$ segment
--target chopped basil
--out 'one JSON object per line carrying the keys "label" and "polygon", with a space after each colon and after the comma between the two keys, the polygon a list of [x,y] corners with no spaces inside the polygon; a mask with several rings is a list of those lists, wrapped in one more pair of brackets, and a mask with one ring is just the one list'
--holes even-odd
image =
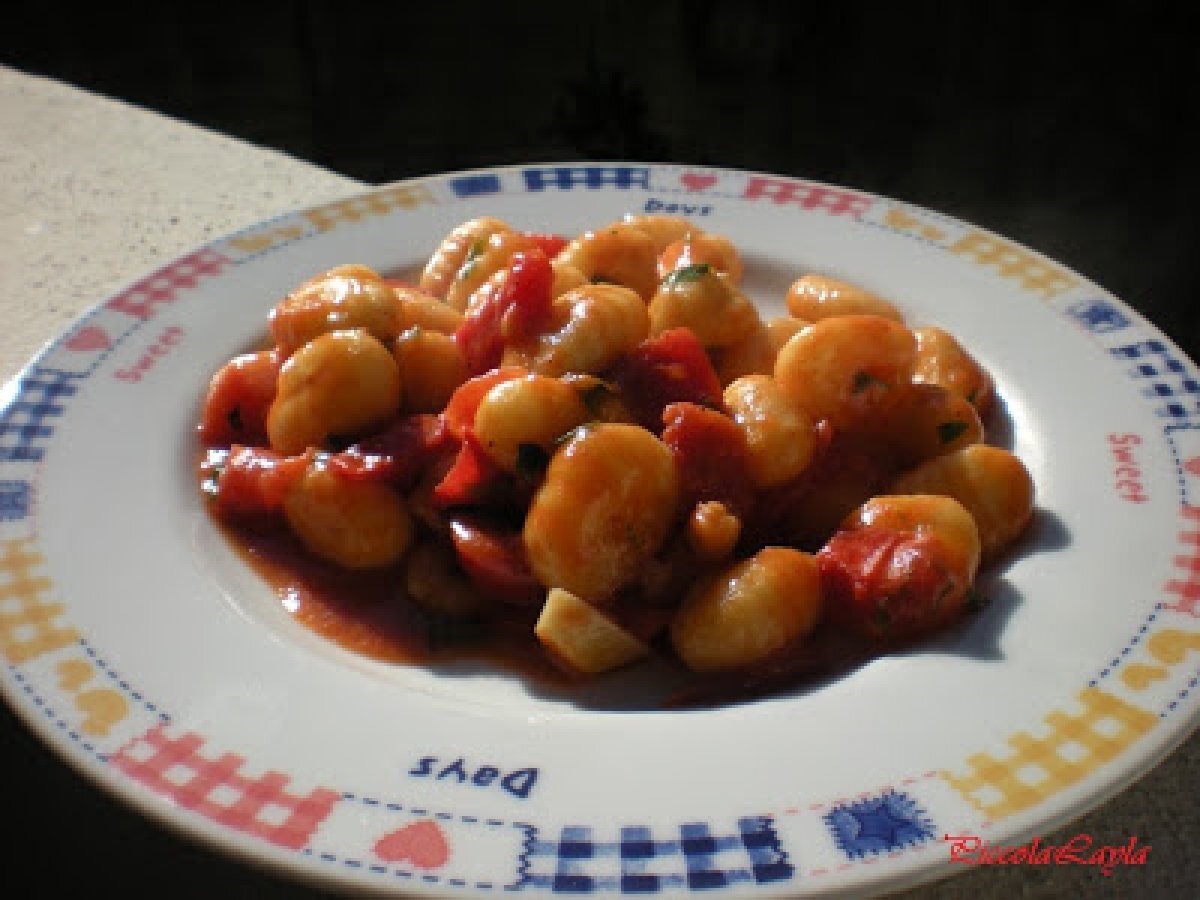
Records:
{"label": "chopped basil", "polygon": [[477,239],[470,245],[465,259],[457,274],[458,280],[466,280],[471,274],[478,260],[486,250],[486,242],[482,239]]}
{"label": "chopped basil", "polygon": [[600,274],[594,274],[589,278],[589,283],[593,284],[602,285],[600,284],[621,286],[621,282]]}
{"label": "chopped basil", "polygon": [[865,371],[860,371],[855,373],[852,388],[852,394],[857,395],[868,389],[870,386],[875,385],[886,387],[887,383]]}
{"label": "chopped basil", "polygon": [[200,488],[202,493],[210,497],[218,497],[220,489],[219,480],[229,458],[229,451],[225,449],[209,449],[199,468],[201,477]]}
{"label": "chopped basil", "polygon": [[967,423],[955,420],[938,424],[937,429],[939,439],[942,444],[948,444],[954,441],[966,431],[968,427]]}
{"label": "chopped basil", "polygon": [[981,592],[976,586],[972,585],[967,592],[965,606],[969,613],[978,613],[989,605],[990,598]]}
{"label": "chopped basil", "polygon": [[614,389],[604,382],[598,381],[580,392],[580,398],[588,412],[593,416],[599,417],[604,409],[605,404],[616,396]]}
{"label": "chopped basil", "polygon": [[530,443],[520,443],[517,448],[516,468],[518,473],[526,477],[534,477],[544,471],[549,462],[550,456],[548,452],[538,444]]}
{"label": "chopped basil", "polygon": [[712,266],[707,263],[699,263],[682,267],[671,272],[664,280],[663,285],[672,285],[680,283],[695,282],[705,277],[713,271]]}

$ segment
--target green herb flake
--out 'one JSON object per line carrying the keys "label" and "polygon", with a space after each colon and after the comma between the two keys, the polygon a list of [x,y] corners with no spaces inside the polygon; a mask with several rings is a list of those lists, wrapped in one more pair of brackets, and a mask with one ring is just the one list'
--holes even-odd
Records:
{"label": "green herb flake", "polygon": [[541,474],[549,463],[550,455],[544,448],[537,444],[531,443],[520,443],[517,448],[516,467],[518,473],[526,477],[533,477]]}
{"label": "green herb flake", "polygon": [[606,404],[616,397],[616,393],[612,387],[603,382],[596,382],[580,392],[580,399],[591,416],[599,417],[603,412]]}
{"label": "green herb flake", "polygon": [[988,606],[990,602],[990,598],[984,594],[973,585],[967,591],[965,603],[965,607],[969,613],[978,613]]}
{"label": "green herb flake", "polygon": [[859,395],[873,385],[877,385],[883,387],[887,387],[887,383],[876,377],[870,373],[865,371],[860,371],[855,373],[851,390],[853,395]]}
{"label": "green herb flake", "polygon": [[937,429],[939,439],[942,444],[949,444],[965,433],[968,427],[967,423],[955,420],[938,424]]}
{"label": "green herb flake", "polygon": [[707,263],[699,263],[682,267],[671,272],[664,280],[664,285],[672,285],[698,281],[710,274],[713,270],[711,265]]}
{"label": "green herb flake", "polygon": [[457,274],[458,281],[465,280],[469,278],[476,265],[479,258],[484,254],[487,244],[483,239],[477,239],[470,245],[465,259]]}

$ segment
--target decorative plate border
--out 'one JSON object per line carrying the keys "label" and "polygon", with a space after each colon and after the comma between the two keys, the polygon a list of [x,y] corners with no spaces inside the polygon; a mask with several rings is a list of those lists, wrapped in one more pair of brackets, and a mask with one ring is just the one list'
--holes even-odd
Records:
{"label": "decorative plate border", "polygon": [[[793,892],[902,857],[915,860],[908,872],[938,868],[945,860],[947,823],[961,818],[929,811],[967,810],[983,832],[998,821],[1027,813],[1085,780],[1171,718],[1196,717],[1194,691],[1200,681],[1200,507],[1192,502],[1200,480],[1200,381],[1190,360],[1120,301],[1041,255],[976,227],[904,203],[802,179],[690,166],[579,163],[481,170],[407,182],[271,220],[196,251],[147,276],[86,314],[13,381],[0,415],[0,644],[11,701],[31,719],[40,719],[96,763],[211,823],[325,866],[414,889],[636,894],[762,887],[764,894]],[[138,382],[180,337],[178,325],[154,329],[161,310],[185,301],[199,283],[287,246],[372,217],[418,214],[427,207],[502,194],[623,190],[643,200],[640,210],[703,217],[725,199],[850,219],[953,255],[1040,300],[1083,332],[1123,377],[1133,380],[1159,428],[1145,433],[1109,435],[1118,463],[1113,488],[1130,504],[1147,502],[1133,450],[1144,441],[1164,440],[1175,461],[1179,516],[1176,570],[1141,626],[1088,683],[1044,713],[1042,737],[1014,731],[1003,746],[983,748],[950,771],[925,772],[855,795],[769,810],[750,810],[732,821],[629,824],[508,820],[408,805],[402,798],[368,797],[322,785],[303,785],[192,732],[176,733],[170,712],[145,695],[72,625],[38,548],[38,489],[44,452],[80,388],[119,345],[154,330],[137,363],[111,373],[124,381]],[[493,766],[471,767],[463,759],[442,761],[410,774],[517,792],[522,783]],[[511,870],[502,874],[472,861],[511,859]],[[373,840],[347,843],[343,835],[364,829]]]}

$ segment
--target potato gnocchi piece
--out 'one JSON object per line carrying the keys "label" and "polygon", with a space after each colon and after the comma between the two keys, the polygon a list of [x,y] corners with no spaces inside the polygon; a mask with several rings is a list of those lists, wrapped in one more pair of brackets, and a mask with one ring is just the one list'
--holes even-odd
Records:
{"label": "potato gnocchi piece", "polygon": [[916,382],[938,385],[970,402],[978,411],[981,417],[986,417],[992,406],[994,391],[991,375],[963,347],[957,339],[943,329],[935,327],[925,327],[914,330],[917,346],[913,377]]}
{"label": "potato gnocchi piece", "polygon": [[407,412],[438,413],[444,408],[452,394],[468,377],[467,363],[461,349],[452,336],[441,332],[415,326],[400,334],[392,349],[403,386],[403,398],[402,409]]}
{"label": "potato gnocchi piece", "polygon": [[501,231],[493,234],[484,242],[472,245],[461,267],[446,289],[444,302],[454,310],[465,311],[472,305],[473,295],[493,277],[507,268],[515,253],[532,249],[536,246],[532,238],[514,231]]}
{"label": "potato gnocchi piece", "polygon": [[672,242],[661,251],[658,259],[657,272],[661,281],[675,272],[700,266],[705,266],[724,276],[734,285],[740,284],[743,273],[743,264],[737,249],[729,239],[721,235],[697,231],[693,231]]}
{"label": "potato gnocchi piece", "polygon": [[719,672],[751,667],[814,630],[822,615],[821,577],[815,556],[785,547],[766,547],[751,557],[699,581],[686,597],[669,626],[672,645],[685,664],[696,672]]}
{"label": "potato gnocchi piece", "polygon": [[911,381],[916,351],[915,338],[905,326],[887,318],[871,315],[846,315],[818,320],[792,336],[780,350],[775,363],[774,377],[786,395],[816,420],[827,419],[839,427],[852,424],[877,402],[882,392]]}
{"label": "potato gnocchi piece", "polygon": [[385,344],[395,338],[402,329],[402,305],[395,293],[374,270],[362,265],[342,265],[329,270],[305,282],[272,309],[269,319],[270,332],[284,358],[321,334],[340,330],[363,329]]}
{"label": "potato gnocchi piece", "polygon": [[756,488],[770,489],[797,477],[811,462],[816,446],[815,424],[804,410],[791,402],[772,377],[764,374],[741,377],[725,388],[723,398],[726,409],[743,434],[749,471]]}
{"label": "potato gnocchi piece", "polygon": [[970,512],[978,528],[983,553],[986,558],[995,558],[1025,530],[1032,516],[1034,505],[1034,487],[1031,475],[1021,460],[1009,451],[986,444],[972,444],[956,451],[928,460],[890,483],[888,492],[900,494],[921,493],[936,494],[954,498]]}
{"label": "potato gnocchi piece", "polygon": [[493,234],[513,231],[505,221],[489,216],[482,216],[465,222],[455,227],[440,243],[428,261],[419,280],[419,286],[422,291],[439,299],[443,299],[474,247],[477,253],[485,246]]}
{"label": "potato gnocchi piece", "polygon": [[532,373],[523,377],[504,381],[490,388],[480,401],[474,417],[474,432],[485,452],[504,471],[514,473],[522,470],[522,453],[534,452],[548,460],[556,441],[589,418],[589,411],[575,388],[561,380]]}
{"label": "potato gnocchi piece", "polygon": [[563,588],[589,602],[602,603],[635,577],[639,569],[662,545],[675,518],[680,486],[672,454],[658,438],[639,426],[616,423],[604,423],[580,427],[554,454],[526,515],[522,536],[530,567],[542,585]]}
{"label": "potato gnocchi piece", "polygon": [[267,431],[271,448],[291,456],[311,447],[323,447],[331,436],[355,436],[393,416],[401,407],[401,385],[398,367],[387,347],[364,330],[326,332],[302,346],[283,364],[278,377],[276,396],[267,414]]}
{"label": "potato gnocchi piece", "polygon": [[882,317],[903,324],[905,318],[896,307],[876,294],[844,281],[820,274],[806,274],[794,282],[787,292],[786,301],[790,314],[797,318],[815,321],[829,317],[851,315],[872,315]]}
{"label": "potato gnocchi piece", "polygon": [[696,267],[677,270],[666,277],[651,298],[648,308],[650,334],[655,335],[677,327],[688,327],[705,347],[724,347],[734,345],[748,337],[760,324],[757,310],[747,297],[739,291],[729,278],[704,265]]}
{"label": "potato gnocchi piece", "polygon": [[624,221],[617,221],[599,229],[587,231],[567,244],[557,255],[556,260],[560,265],[568,265],[581,272],[589,282],[621,285],[633,291],[645,302],[652,296],[658,284],[657,271],[657,254],[654,241],[644,230]]}
{"label": "potato gnocchi piece", "polygon": [[532,343],[506,345],[503,365],[523,366],[544,375],[557,377],[570,372],[596,374],[610,366],[621,354],[634,348],[647,336],[649,325],[645,304],[634,291],[616,284],[590,284],[567,292],[554,300],[554,314],[557,324],[553,330],[536,338]]}
{"label": "potato gnocchi piece", "polygon": [[381,483],[343,478],[331,471],[318,460],[312,464],[284,498],[283,509],[288,524],[304,545],[317,556],[349,569],[364,569],[388,566],[401,559],[411,543],[413,530],[411,518],[401,497],[389,487]]}

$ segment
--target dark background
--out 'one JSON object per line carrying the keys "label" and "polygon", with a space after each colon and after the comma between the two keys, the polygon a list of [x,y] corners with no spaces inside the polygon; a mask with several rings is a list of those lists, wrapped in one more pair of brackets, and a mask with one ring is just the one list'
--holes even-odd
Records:
{"label": "dark background", "polygon": [[540,2],[391,4],[269,3],[186,7],[152,4],[131,21],[102,6],[42,2],[7,10],[0,34],[0,62],[57,78],[266,145],[371,183],[476,166],[581,159],[690,162],[777,172],[854,187],[955,215],[1033,247],[1094,280],[1144,312],[1191,351],[1198,315],[1190,301],[1196,242],[1189,206],[1199,197],[1189,144],[1200,97],[1196,46],[1181,5],[1148,3],[1102,6],[1015,9],[1013,4],[871,4],[868,9],[821,3],[644,0],[573,5]]}
{"label": "dark background", "polygon": [[[949,213],[1036,248],[1102,285],[1155,321],[1195,359],[1200,348],[1195,286],[1197,234],[1192,218],[1198,196],[1191,131],[1199,100],[1195,39],[1178,6],[1149,4],[1014,10],[1014,4],[875,5],[850,9],[817,3],[643,2],[622,3],[239,4],[147,5],[133,18],[103,7],[56,3],[8,5],[0,31],[0,63],[149,107],[373,183],[476,166],[582,159],[688,162],[775,172],[849,186]],[[80,784],[0,706],[0,741],[24,769],[5,771],[0,807],[34,815],[14,824],[30,832],[15,866],[76,889],[133,887],[141,876],[158,878],[172,897],[308,895],[177,840]],[[96,843],[64,848],[54,839],[60,816],[71,821],[67,835],[97,834]]]}

